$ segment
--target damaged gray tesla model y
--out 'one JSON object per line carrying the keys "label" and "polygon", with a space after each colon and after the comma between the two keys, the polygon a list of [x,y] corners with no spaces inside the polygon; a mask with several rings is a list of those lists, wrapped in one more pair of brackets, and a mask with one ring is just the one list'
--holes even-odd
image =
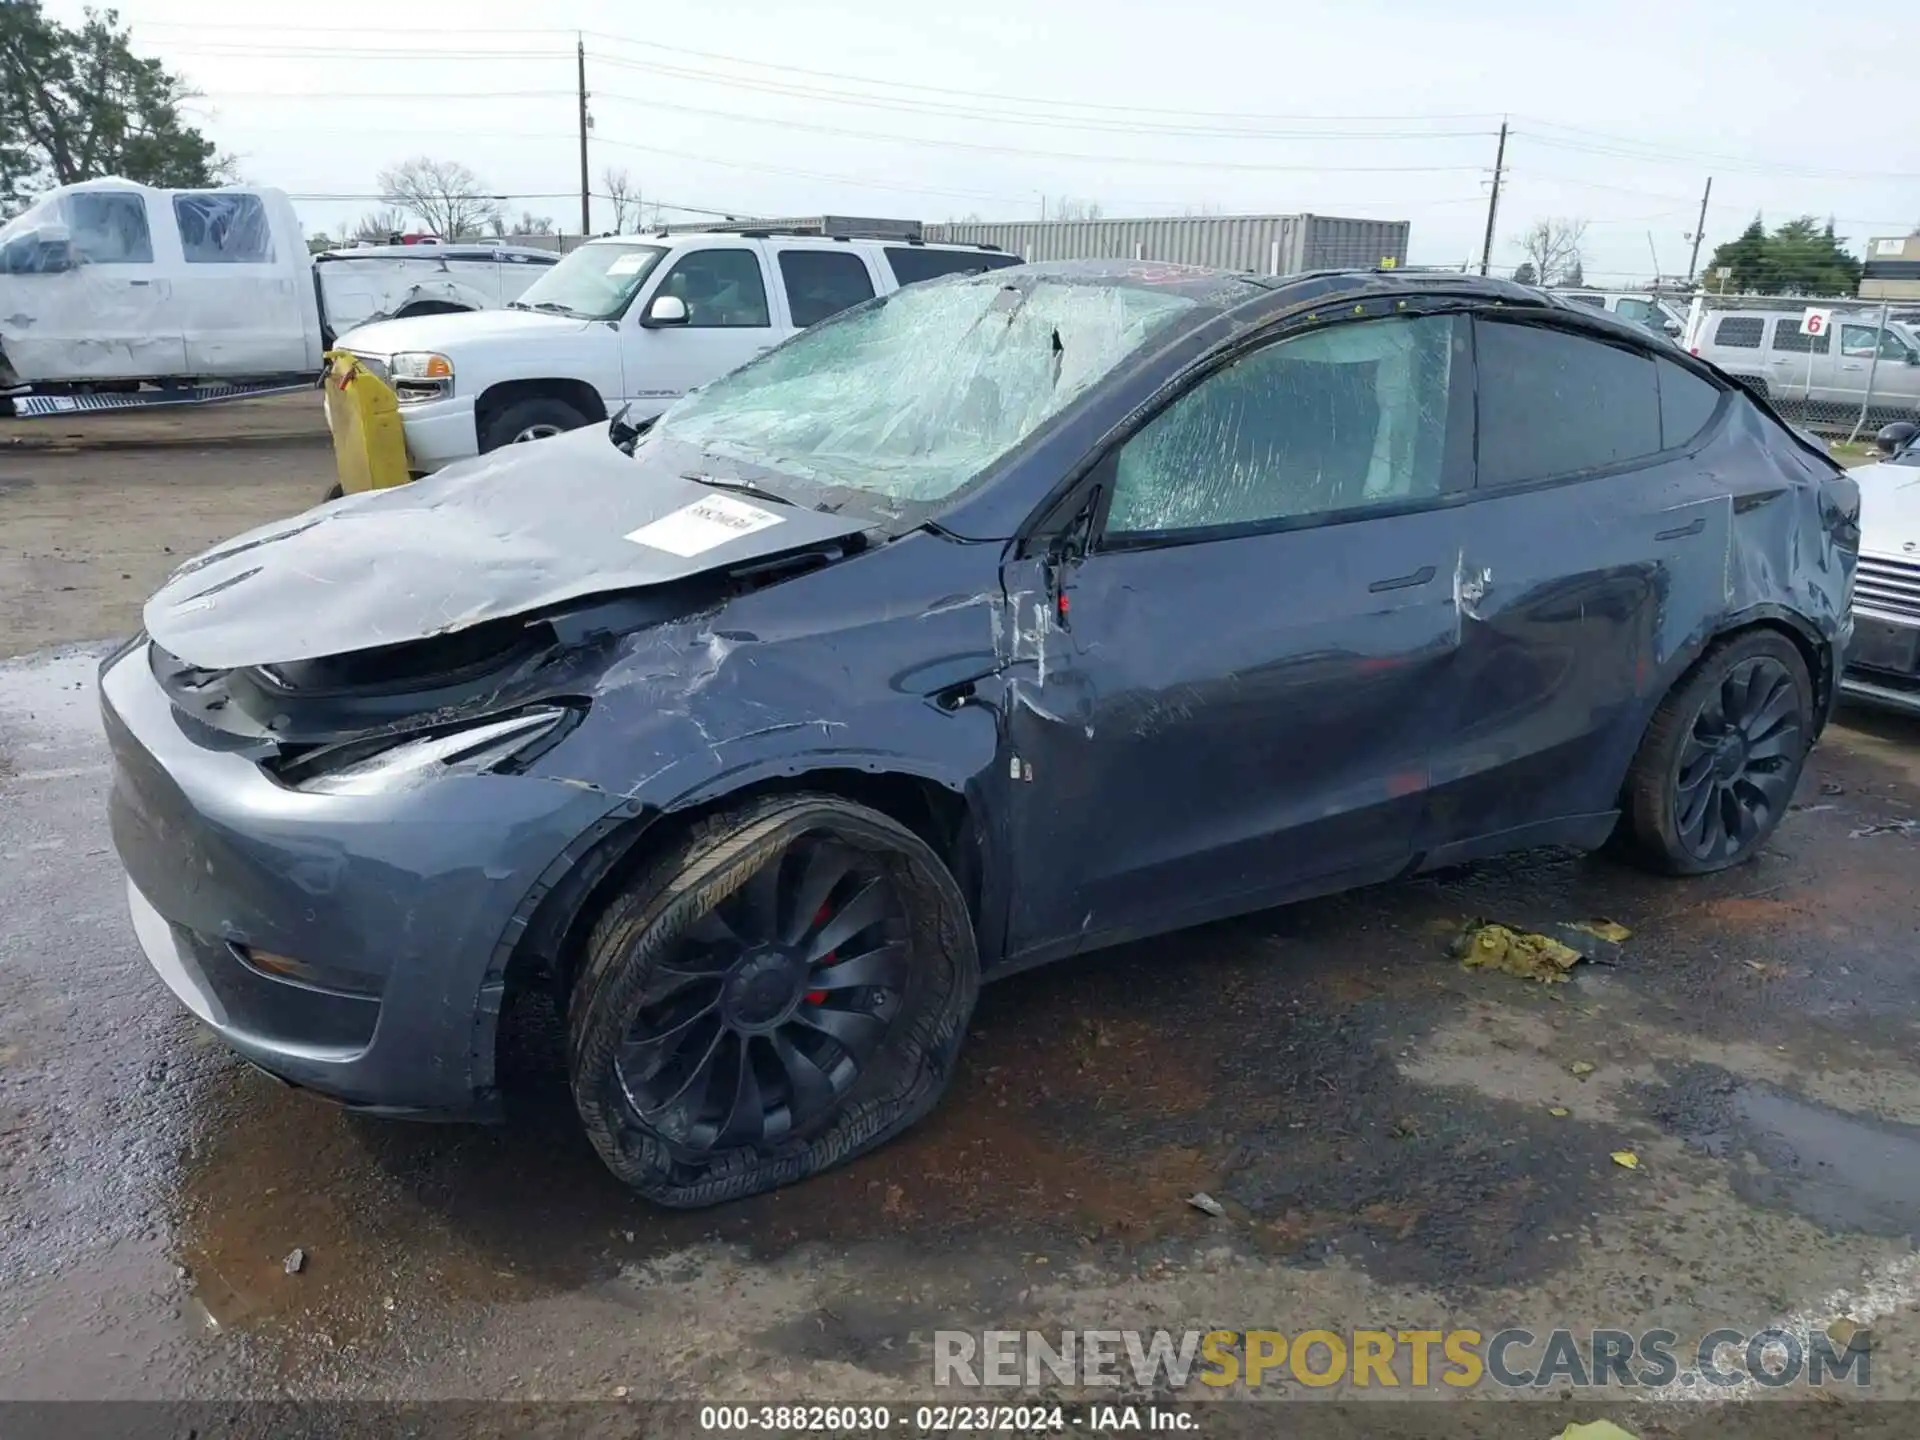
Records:
{"label": "damaged gray tesla model y", "polygon": [[626,1184],[666,1205],[704,1205],[796,1180],[881,1143],[929,1112],[951,1079],[982,977],[1306,896],[1536,844],[1619,845],[1667,873],[1711,872],[1750,857],[1778,824],[1835,696],[1857,543],[1858,494],[1844,473],[1718,372],[1636,329],[1508,284],[1452,275],[1337,272],[1269,280],[1119,263],[1035,265],[909,287],[846,312],[678,403],[644,433],[589,431],[502,451],[402,489],[353,497],[244,535],[184,565],[146,607],[143,632],[102,664],[100,688],[115,764],[111,817],[140,943],[170,989],[245,1058],[294,1083],[378,1113],[452,1117],[496,1112],[495,1023],[510,988],[550,984],[564,1015],[573,1096],[591,1143]]}

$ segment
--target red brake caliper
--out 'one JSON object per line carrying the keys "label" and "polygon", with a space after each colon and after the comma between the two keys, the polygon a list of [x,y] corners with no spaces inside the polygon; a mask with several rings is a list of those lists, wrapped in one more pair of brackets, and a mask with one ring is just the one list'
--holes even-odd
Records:
{"label": "red brake caliper", "polygon": [[[807,991],[804,997],[807,1003],[818,1005],[825,1002],[828,992],[821,990]],[[815,917],[814,926],[822,925],[830,915],[829,908],[824,902]],[[830,964],[837,952],[829,952],[822,960],[822,964]]]}

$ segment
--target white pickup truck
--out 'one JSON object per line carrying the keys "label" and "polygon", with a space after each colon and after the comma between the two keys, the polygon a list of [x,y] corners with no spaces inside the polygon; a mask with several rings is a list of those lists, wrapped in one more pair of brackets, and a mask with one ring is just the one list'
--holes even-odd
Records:
{"label": "white pickup truck", "polygon": [[602,421],[625,405],[631,422],[650,420],[678,398],[842,309],[916,281],[1018,264],[1020,258],[987,247],[743,230],[590,240],[545,273],[505,309],[481,314],[401,318],[365,326],[344,337],[340,346],[391,383],[398,397],[410,471],[423,474],[465,457]]}
{"label": "white pickup truck", "polygon": [[287,195],[267,187],[164,191],[113,178],[56,188],[0,228],[0,389],[126,389],[148,382],[171,384],[316,375],[334,337],[369,319],[496,308],[556,266],[556,254],[486,242],[368,246],[311,254]]}

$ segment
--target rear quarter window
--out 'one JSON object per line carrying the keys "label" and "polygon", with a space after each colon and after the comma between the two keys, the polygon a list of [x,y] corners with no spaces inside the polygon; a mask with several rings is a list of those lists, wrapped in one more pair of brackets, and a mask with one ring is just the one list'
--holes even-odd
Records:
{"label": "rear quarter window", "polygon": [[1671,448],[1689,443],[1704,431],[1718,409],[1722,392],[1715,386],[1678,363],[1662,358],[1655,362],[1659,395],[1662,447]]}
{"label": "rear quarter window", "polygon": [[1758,350],[1761,345],[1765,322],[1757,317],[1723,317],[1717,322],[1713,343],[1719,346]]}
{"label": "rear quarter window", "polygon": [[883,250],[899,284],[906,285],[951,274],[975,274],[1020,263],[1017,257],[998,252],[961,250],[944,250],[905,246],[888,246]]}

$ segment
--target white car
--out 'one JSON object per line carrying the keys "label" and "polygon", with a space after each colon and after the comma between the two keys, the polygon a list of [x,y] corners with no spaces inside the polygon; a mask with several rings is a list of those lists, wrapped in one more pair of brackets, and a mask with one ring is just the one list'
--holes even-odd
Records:
{"label": "white car", "polygon": [[605,420],[625,406],[629,423],[649,421],[681,397],[844,308],[916,281],[1018,264],[1018,257],[985,247],[750,231],[597,239],[584,244],[544,274],[506,309],[481,314],[429,316],[366,325],[343,336],[338,344],[390,380],[398,396],[410,471],[425,474],[463,458]]}
{"label": "white car", "polygon": [[311,256],[298,216],[285,192],[263,186],[168,190],[106,178],[55,188],[0,228],[0,389],[31,387],[45,394],[107,386],[313,377],[332,338],[374,317],[481,310],[512,299],[555,266],[555,257],[542,251],[489,242],[355,247]]}
{"label": "white car", "polygon": [[1880,432],[1878,443],[1888,459],[1849,471],[1861,493],[1861,543],[1853,606],[1854,632],[1847,656],[1842,692],[1860,700],[1920,716],[1920,428],[1910,422],[1896,422]]}

